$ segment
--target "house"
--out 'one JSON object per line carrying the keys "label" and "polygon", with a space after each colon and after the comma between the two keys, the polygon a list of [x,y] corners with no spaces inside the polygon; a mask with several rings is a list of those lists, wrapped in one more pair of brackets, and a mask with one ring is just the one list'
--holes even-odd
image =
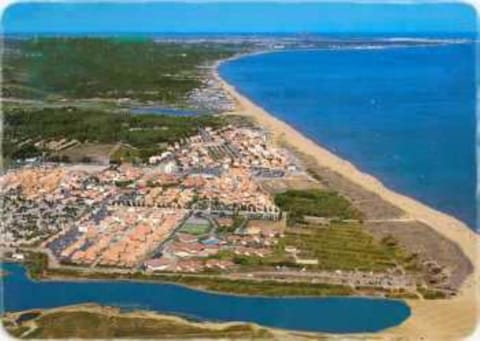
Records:
{"label": "house", "polygon": [[293,246],[287,246],[286,245],[285,250],[287,253],[292,253],[292,254],[297,252],[297,249]]}
{"label": "house", "polygon": [[261,235],[265,237],[271,238],[275,237],[279,235],[279,233],[278,229],[271,228],[267,228],[265,227],[261,229]]}
{"label": "house", "polygon": [[235,264],[233,262],[225,260],[222,260],[210,259],[206,261],[205,266],[208,269],[213,269],[226,270],[231,268],[234,267]]}
{"label": "house", "polygon": [[19,253],[14,253],[12,256],[13,259],[19,261],[23,261],[24,259],[24,255]]}
{"label": "house", "polygon": [[144,263],[145,266],[148,271],[162,271],[166,270],[170,267],[171,261],[172,260],[163,257],[163,258],[150,259]]}
{"label": "house", "polygon": [[202,261],[198,260],[180,260],[182,261],[178,261],[176,266],[175,269],[176,272],[199,272],[204,270],[204,265]]}
{"label": "house", "polygon": [[249,226],[245,228],[244,233],[244,234],[251,235],[256,235],[260,234],[261,230],[259,227],[255,226]]}
{"label": "house", "polygon": [[307,265],[318,265],[318,259],[298,259],[298,258],[295,260],[296,264]]}
{"label": "house", "polygon": [[195,236],[190,234],[182,233],[178,233],[177,236],[178,240],[182,243],[193,243],[198,241],[198,238]]}
{"label": "house", "polygon": [[182,258],[188,257],[192,257],[197,255],[204,250],[204,246],[198,243],[181,243],[177,242],[172,245],[170,249],[173,255]]}

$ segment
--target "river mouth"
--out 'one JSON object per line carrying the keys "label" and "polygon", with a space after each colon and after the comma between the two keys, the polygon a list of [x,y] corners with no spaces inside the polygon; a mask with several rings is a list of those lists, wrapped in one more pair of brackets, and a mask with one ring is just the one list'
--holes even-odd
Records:
{"label": "river mouth", "polygon": [[28,278],[22,264],[7,263],[2,265],[3,270],[8,271],[9,275],[3,278],[4,311],[9,312],[37,309],[45,309],[85,303],[96,303],[102,305],[133,308],[137,306],[144,310],[183,317],[187,316],[197,321],[212,322],[248,322],[274,328],[307,332],[340,333],[372,333],[396,326],[406,320],[411,314],[410,308],[404,301],[386,299],[351,297],[275,297],[241,296],[212,293],[188,288],[174,284],[108,280],[100,281],[33,281]]}

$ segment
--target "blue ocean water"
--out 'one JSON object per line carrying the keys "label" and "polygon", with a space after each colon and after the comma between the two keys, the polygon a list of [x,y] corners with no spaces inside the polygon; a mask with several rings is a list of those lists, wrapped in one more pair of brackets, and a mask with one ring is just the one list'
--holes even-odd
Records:
{"label": "blue ocean water", "polygon": [[338,155],[353,162],[359,168],[377,177],[389,188],[408,195],[462,220],[474,228],[476,215],[475,194],[476,172],[475,157],[475,48],[473,43],[463,43],[431,46],[408,46],[377,49],[350,49],[298,50],[277,52],[244,57],[224,63],[220,69],[221,75],[241,92],[265,109]]}
{"label": "blue ocean water", "polygon": [[141,309],[192,317],[199,320],[220,321],[242,321],[253,322],[266,326],[295,330],[339,333],[374,332],[400,324],[410,316],[410,308],[404,302],[396,300],[346,297],[314,298],[304,298],[296,297],[284,298],[226,295],[203,292],[176,285],[156,283],[117,281],[91,281],[79,282],[57,281],[32,281],[26,275],[23,267],[19,264],[7,263],[2,265],[2,269],[7,272],[0,291],[3,302],[2,308],[7,312],[41,308],[49,308],[82,303],[93,302],[105,305],[112,305],[127,309]]}

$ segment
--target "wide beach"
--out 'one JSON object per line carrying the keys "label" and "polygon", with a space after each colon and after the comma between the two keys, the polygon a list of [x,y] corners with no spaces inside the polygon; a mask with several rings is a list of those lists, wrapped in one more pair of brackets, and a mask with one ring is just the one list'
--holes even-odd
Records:
{"label": "wide beach", "polygon": [[462,222],[455,218],[432,208],[407,196],[395,192],[385,187],[378,179],[361,171],[348,161],[340,158],[303,135],[284,122],[278,119],[241,94],[230,84],[220,77],[218,70],[220,63],[216,65],[214,76],[235,101],[238,108],[232,113],[252,118],[259,124],[270,131],[273,140],[278,142],[287,140],[289,145],[314,158],[318,164],[335,172],[351,182],[377,195],[387,202],[401,209],[404,213],[403,218],[417,221],[427,225],[436,233],[448,239],[458,246],[474,266],[474,270],[465,280],[458,295],[454,299],[431,301],[415,300],[407,301],[412,309],[412,316],[401,325],[385,332],[384,336],[405,336],[419,339],[423,336],[429,339],[454,339],[473,332],[476,322],[476,302],[478,295],[477,283],[479,275],[477,265],[479,236]]}

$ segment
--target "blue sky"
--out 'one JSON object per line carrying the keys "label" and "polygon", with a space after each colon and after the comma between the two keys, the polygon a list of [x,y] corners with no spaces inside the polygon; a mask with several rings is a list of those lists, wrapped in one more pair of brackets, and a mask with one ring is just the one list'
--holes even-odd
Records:
{"label": "blue sky", "polygon": [[368,2],[359,3],[333,2],[307,3],[302,2],[288,3],[284,1],[266,3],[242,2],[201,2],[196,1],[188,3],[175,2],[139,3],[18,3],[11,6],[3,13],[2,25],[5,33],[54,33],[155,32],[250,33],[274,32],[291,33],[305,32],[312,33],[357,33],[361,34],[392,33],[403,35],[416,34],[454,33],[475,32],[476,18],[474,9],[468,5],[459,3],[419,3],[415,4]]}

